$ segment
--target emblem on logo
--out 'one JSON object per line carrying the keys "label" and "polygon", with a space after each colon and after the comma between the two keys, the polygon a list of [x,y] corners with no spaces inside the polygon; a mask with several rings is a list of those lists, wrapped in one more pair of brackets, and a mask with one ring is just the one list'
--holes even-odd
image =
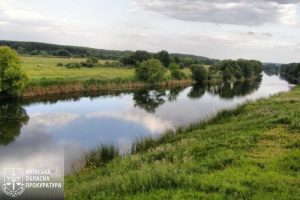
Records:
{"label": "emblem on logo", "polygon": [[23,182],[23,169],[21,168],[5,168],[4,171],[4,184],[2,185],[2,189],[6,195],[10,196],[11,197],[16,197],[20,195],[24,192],[25,188],[25,186]]}

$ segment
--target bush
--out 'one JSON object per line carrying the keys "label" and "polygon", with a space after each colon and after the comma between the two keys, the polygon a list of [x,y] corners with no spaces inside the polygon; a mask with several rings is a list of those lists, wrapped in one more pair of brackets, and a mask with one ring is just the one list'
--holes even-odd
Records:
{"label": "bush", "polygon": [[5,47],[0,47],[0,92],[10,96],[19,96],[26,85],[28,80],[28,78],[25,72],[21,70],[20,64],[20,60],[15,51],[8,47],[4,46]]}
{"label": "bush", "polygon": [[180,66],[179,65],[175,63],[171,63],[169,67],[170,71],[171,69],[171,74],[172,78],[176,79],[177,80],[181,80],[186,78],[185,74],[180,70]]}
{"label": "bush", "polygon": [[80,68],[83,66],[79,63],[69,63],[65,65],[67,66],[65,67],[70,68]]}
{"label": "bush", "polygon": [[62,67],[63,65],[63,63],[57,63],[58,68],[59,67]]}
{"label": "bush", "polygon": [[81,62],[81,66],[84,67],[90,67],[88,68],[95,67],[97,65],[98,61],[98,59],[94,57],[92,57],[88,58],[85,62]]}
{"label": "bush", "polygon": [[164,79],[165,69],[160,61],[156,59],[149,59],[151,60],[144,61],[141,63],[139,65],[136,69],[135,71],[137,79],[144,82],[153,83],[161,81]]}
{"label": "bush", "polygon": [[199,83],[202,83],[208,79],[208,71],[203,65],[197,64],[195,64],[190,66],[193,78],[195,80]]}

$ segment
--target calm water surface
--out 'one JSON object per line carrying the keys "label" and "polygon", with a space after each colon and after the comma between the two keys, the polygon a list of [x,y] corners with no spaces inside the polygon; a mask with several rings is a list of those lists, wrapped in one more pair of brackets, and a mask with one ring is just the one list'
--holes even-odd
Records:
{"label": "calm water surface", "polygon": [[71,164],[74,160],[79,159],[83,152],[102,144],[114,144],[124,151],[130,148],[131,143],[136,139],[147,136],[155,136],[162,133],[166,129],[189,124],[211,116],[222,109],[231,108],[248,100],[253,100],[283,91],[288,91],[292,86],[277,76],[263,75],[262,79],[254,82],[227,84],[212,86],[195,86],[156,90],[144,90],[133,92],[125,92],[73,99],[37,102],[0,102],[0,167],[22,166],[23,168],[38,167],[52,167],[65,164],[65,169],[69,169]]}

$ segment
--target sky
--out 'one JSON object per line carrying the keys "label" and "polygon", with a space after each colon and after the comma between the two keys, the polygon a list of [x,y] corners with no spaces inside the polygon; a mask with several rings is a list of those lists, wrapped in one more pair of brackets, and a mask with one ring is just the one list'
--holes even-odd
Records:
{"label": "sky", "polygon": [[266,62],[288,63],[293,62],[300,62],[300,0],[173,0],[61,0],[0,0],[0,40],[34,41],[69,45],[93,47],[102,49],[123,50],[144,50],[155,52],[163,49],[173,53],[186,53],[220,59],[235,59],[239,58],[256,59]]}

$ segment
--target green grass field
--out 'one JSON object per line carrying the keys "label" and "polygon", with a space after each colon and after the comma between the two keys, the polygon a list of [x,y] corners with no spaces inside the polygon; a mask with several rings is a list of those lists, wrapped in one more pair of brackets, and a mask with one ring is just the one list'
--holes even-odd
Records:
{"label": "green grass field", "polygon": [[291,199],[299,199],[300,187],[300,86],[289,92],[276,95],[268,99],[263,99],[256,102],[246,104],[231,111],[224,111],[211,120],[193,125],[186,129],[181,129],[175,133],[169,133],[160,139],[149,139],[137,144],[138,150],[135,155],[127,156],[125,158],[117,157],[102,167],[85,169],[81,172],[65,176],[65,199],[183,199],[280,199],[284,200]]}
{"label": "green grass field", "polygon": [[[91,68],[69,69],[65,67],[60,67],[56,65],[59,63],[66,64],[72,62],[77,62],[79,63],[84,61],[87,59],[77,58],[73,59],[65,58],[40,57],[39,57],[21,57],[22,63],[22,68],[26,71],[29,76],[31,82],[37,82],[43,79],[47,79],[51,80],[55,79],[74,80],[85,80],[90,79],[107,80],[111,80],[119,78],[125,80],[134,80],[134,68],[130,68],[122,67],[124,68],[110,67],[97,67]],[[184,71],[189,77],[191,73],[190,70],[186,69]],[[102,60],[98,61],[103,64],[108,61],[107,60]],[[166,77],[170,77],[170,72],[168,72]]]}
{"label": "green grass field", "polygon": [[[23,69],[26,71],[29,76],[31,81],[38,81],[43,78],[50,79],[56,79],[58,78],[68,80],[84,80],[92,78],[95,79],[108,80],[117,78],[128,79],[133,79],[134,75],[134,68],[127,68],[105,67],[86,68],[76,69],[69,69],[65,67],[61,67],[57,66],[57,63],[61,63],[66,64],[72,62],[82,62],[86,59],[74,59],[62,58],[26,57],[21,57]],[[105,61],[99,61],[103,63],[107,61]]]}

